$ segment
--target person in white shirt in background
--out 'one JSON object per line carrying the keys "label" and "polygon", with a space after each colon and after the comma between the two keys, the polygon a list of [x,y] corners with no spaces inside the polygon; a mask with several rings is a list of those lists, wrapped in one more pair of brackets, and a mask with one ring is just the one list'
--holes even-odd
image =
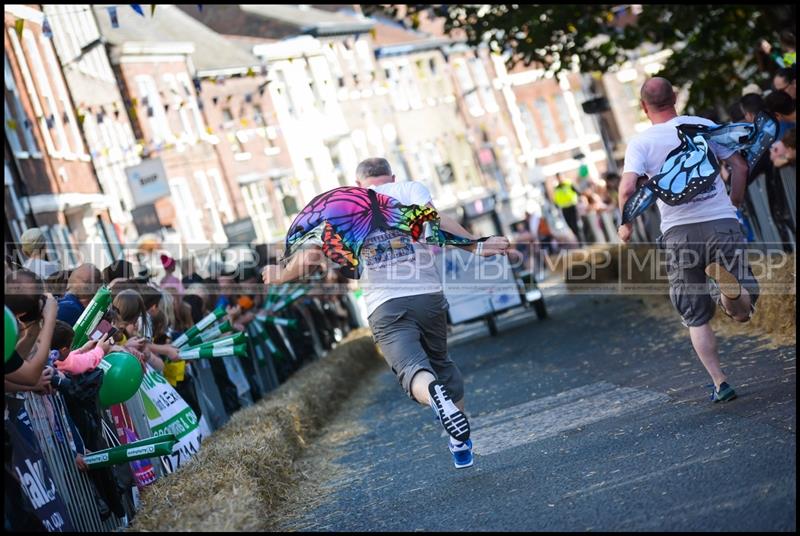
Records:
{"label": "person in white shirt in background", "polygon": [[[714,383],[711,399],[715,402],[732,400],[736,395],[720,365],[715,335],[709,323],[715,312],[717,302],[729,316],[740,322],[747,322],[752,315],[759,288],[746,259],[743,236],[736,214],[736,206],[743,204],[748,168],[746,161],[734,151],[709,143],[710,149],[730,167],[730,196],[719,174],[710,188],[698,194],[687,202],[671,206],[658,199],[657,205],[661,215],[661,243],[666,250],[671,300],[688,328],[693,347]],[[621,211],[636,189],[638,178],[643,175],[652,177],[657,174],[671,151],[680,145],[676,126],[687,123],[714,126],[713,122],[700,117],[678,115],[675,107],[676,99],[672,85],[664,78],[656,77],[648,80],[642,86],[640,104],[653,125],[632,139],[627,147],[619,194],[619,206]],[[618,234],[622,242],[629,242],[633,226],[629,223],[619,227]]]}
{"label": "person in white shirt in background", "polygon": [[[444,295],[440,274],[433,260],[434,253],[428,245],[415,241],[406,233],[395,230],[376,230],[366,237],[360,257],[365,266],[359,283],[363,286],[369,315],[368,320],[374,338],[387,362],[410,398],[423,405],[430,406],[450,437],[449,447],[457,469],[473,465],[469,423],[464,412],[464,384],[460,371],[447,352],[447,315],[448,303]],[[391,197],[405,205],[433,206],[430,192],[422,183],[412,181],[397,183],[388,161],[383,158],[371,158],[359,163],[356,173],[358,185]],[[280,284],[302,277],[312,266],[325,264],[318,245],[296,253],[285,268],[274,265],[267,266],[262,274],[266,284]],[[459,246],[480,256],[505,255],[509,247],[508,238],[498,236],[467,246]],[[441,229],[459,236],[478,239],[451,218],[439,213]]]}
{"label": "person in white shirt in background", "polygon": [[43,232],[38,228],[30,228],[25,231],[20,238],[22,253],[29,257],[23,264],[24,268],[28,269],[35,273],[43,280],[59,270],[59,265],[55,262],[51,262],[44,259],[45,249],[47,246],[47,241]]}

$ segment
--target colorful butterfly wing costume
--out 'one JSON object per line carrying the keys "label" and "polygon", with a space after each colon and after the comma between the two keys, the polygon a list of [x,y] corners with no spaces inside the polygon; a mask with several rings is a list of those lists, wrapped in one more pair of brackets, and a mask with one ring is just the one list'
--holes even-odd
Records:
{"label": "colorful butterfly wing costume", "polygon": [[711,187],[720,171],[720,164],[713,151],[709,150],[710,143],[741,152],[751,170],[776,139],[778,130],[778,122],[766,112],[760,112],[753,123],[734,123],[711,127],[703,125],[685,124],[677,126],[680,145],[671,151],[658,173],[641,185],[627,201],[623,210],[622,224],[628,223],[643,213],[658,198],[668,205],[674,206],[688,202],[695,196]]}
{"label": "colorful butterfly wing costume", "polygon": [[450,234],[439,229],[439,216],[436,210],[428,206],[404,205],[395,199],[372,190],[358,187],[340,187],[318,195],[296,216],[287,234],[285,258],[289,257],[307,243],[321,243],[323,253],[334,262],[340,265],[340,273],[355,280],[360,277],[362,266],[359,258],[363,244],[369,234],[376,230],[399,230],[410,234],[413,239],[439,245],[467,245],[476,241]]}

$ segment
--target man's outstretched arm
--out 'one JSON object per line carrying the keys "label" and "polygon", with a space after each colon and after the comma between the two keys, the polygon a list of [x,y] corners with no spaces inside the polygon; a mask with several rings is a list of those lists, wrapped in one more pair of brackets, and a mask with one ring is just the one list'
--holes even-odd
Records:
{"label": "man's outstretched arm", "polygon": [[[509,240],[502,236],[494,236],[481,243],[480,249],[477,243],[463,246],[456,246],[469,251],[484,256],[490,256],[498,254],[505,254],[509,246]],[[468,231],[455,220],[445,214],[439,213],[440,223],[440,229],[454,235],[461,236],[472,240],[476,240],[481,237],[475,236]],[[435,209],[431,203],[427,205]]]}
{"label": "man's outstretched arm", "polygon": [[313,273],[320,267],[325,267],[324,255],[320,246],[316,246],[304,247],[301,251],[294,254],[286,266],[274,265],[267,265],[262,272],[262,277],[265,284],[279,285],[300,279]]}

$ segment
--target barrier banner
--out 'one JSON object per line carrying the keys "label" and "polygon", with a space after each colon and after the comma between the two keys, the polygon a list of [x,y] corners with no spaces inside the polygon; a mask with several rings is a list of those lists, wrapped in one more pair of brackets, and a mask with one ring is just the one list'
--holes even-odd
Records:
{"label": "barrier banner", "polygon": [[6,397],[6,406],[9,416],[6,422],[8,431],[12,444],[12,465],[21,487],[33,507],[35,514],[48,532],[74,532],[73,528],[64,503],[58,493],[48,465],[44,461],[42,453],[34,434],[32,423],[21,399]]}
{"label": "barrier banner", "polygon": [[197,417],[188,405],[162,375],[149,366],[139,389],[147,418],[153,437],[163,436],[167,434],[173,434],[178,441],[174,446],[171,454],[161,457],[166,473],[171,473],[184,464],[195,454],[199,451],[202,438]]}

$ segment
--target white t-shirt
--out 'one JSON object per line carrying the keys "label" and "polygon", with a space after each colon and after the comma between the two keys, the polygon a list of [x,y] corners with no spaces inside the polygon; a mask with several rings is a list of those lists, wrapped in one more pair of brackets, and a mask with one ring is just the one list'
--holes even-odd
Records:
{"label": "white t-shirt", "polygon": [[[388,231],[373,231],[366,239],[359,258],[364,265],[360,281],[363,288],[368,314],[372,314],[377,307],[389,300],[401,297],[439,292],[443,289],[440,274],[436,267],[434,253],[430,247],[422,243],[413,241],[410,235],[401,231],[392,230]],[[409,181],[398,183],[390,183],[374,187],[375,191],[393,198],[406,205],[414,204],[423,206],[431,202],[431,194],[425,186],[418,182]]]}
{"label": "white t-shirt", "polygon": [[52,262],[36,258],[30,258],[22,265],[27,269],[37,274],[41,279],[45,279],[59,270],[59,264],[55,262]]}
{"label": "white t-shirt", "polygon": [[[680,116],[663,123],[654,125],[633,138],[628,145],[625,157],[624,172],[631,172],[650,177],[656,175],[672,150],[679,146],[680,142],[675,126],[686,123],[716,126],[712,121],[697,116]],[[737,214],[719,174],[712,187],[708,190],[697,195],[688,202],[672,207],[657,198],[657,203],[661,216],[661,233],[674,226],[728,218],[736,219]],[[719,159],[728,159],[734,151],[709,142],[709,147]]]}

